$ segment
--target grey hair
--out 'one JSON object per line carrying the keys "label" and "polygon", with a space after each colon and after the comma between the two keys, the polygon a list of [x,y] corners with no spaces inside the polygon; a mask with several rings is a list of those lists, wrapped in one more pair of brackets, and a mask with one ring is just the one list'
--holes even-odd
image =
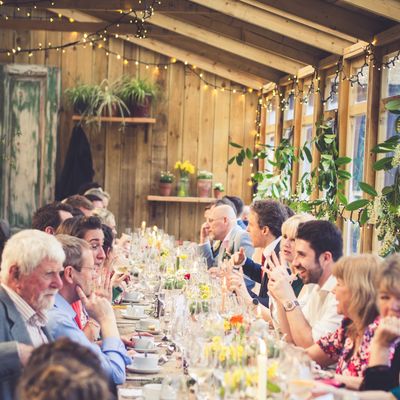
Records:
{"label": "grey hair", "polygon": [[64,234],[59,234],[55,237],[61,244],[65,253],[66,257],[63,265],[64,267],[71,266],[80,273],[82,266],[82,260],[83,250],[86,249],[90,251],[90,247],[88,243],[84,240],[76,237]]}
{"label": "grey hair", "polygon": [[9,276],[10,268],[14,265],[18,266],[22,274],[27,275],[31,273],[45,260],[51,260],[63,265],[65,259],[65,255],[62,246],[54,236],[44,232],[34,229],[27,229],[19,232],[12,236],[6,243],[2,256],[0,277],[3,282],[7,281]]}

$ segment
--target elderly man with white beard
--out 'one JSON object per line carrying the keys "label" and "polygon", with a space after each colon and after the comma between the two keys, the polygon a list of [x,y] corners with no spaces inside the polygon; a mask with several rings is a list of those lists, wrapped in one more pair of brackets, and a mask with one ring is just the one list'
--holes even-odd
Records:
{"label": "elderly man with white beard", "polygon": [[1,280],[0,291],[0,399],[5,400],[10,400],[14,398],[14,393],[22,367],[26,364],[34,347],[37,347],[52,340],[51,336],[45,327],[47,322],[46,312],[54,306],[55,296],[62,285],[60,274],[62,272],[65,255],[62,246],[52,235],[36,230],[24,230],[11,237],[6,244],[2,257],[0,276]]}

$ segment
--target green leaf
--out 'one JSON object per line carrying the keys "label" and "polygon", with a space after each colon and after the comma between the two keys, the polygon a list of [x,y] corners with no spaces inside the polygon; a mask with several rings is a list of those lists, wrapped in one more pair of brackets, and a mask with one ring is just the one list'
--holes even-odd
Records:
{"label": "green leaf", "polygon": [[387,170],[392,168],[392,161],[393,157],[387,157],[383,158],[374,163],[373,167],[376,171],[383,170]]}
{"label": "green leaf", "polygon": [[273,393],[279,393],[281,392],[281,388],[276,384],[268,380],[267,382],[267,386],[268,392]]}
{"label": "green leaf", "polygon": [[347,197],[341,192],[337,192],[337,197],[338,197],[340,202],[344,205],[346,206],[348,203]]}
{"label": "green leaf", "polygon": [[250,148],[247,148],[246,151],[246,156],[250,161],[253,157],[253,154]]}
{"label": "green leaf", "polygon": [[378,195],[377,191],[370,185],[364,182],[359,182],[359,186],[362,191],[374,197]]}
{"label": "green leaf", "polygon": [[312,163],[312,155],[310,149],[306,146],[304,146],[303,150],[305,155],[306,155],[308,162]]}
{"label": "green leaf", "polygon": [[361,226],[365,224],[368,220],[369,217],[367,208],[365,208],[362,212],[360,218],[360,224]]}
{"label": "green leaf", "polygon": [[358,199],[360,200],[356,200],[348,204],[345,208],[349,211],[354,211],[361,208],[366,206],[369,202],[369,200],[365,199]]}
{"label": "green leaf", "polygon": [[229,144],[233,147],[241,149],[243,146],[242,146],[238,144],[233,142],[229,142]]}
{"label": "green leaf", "polygon": [[236,158],[236,156],[234,156],[228,160],[228,165],[232,164],[235,160]]}
{"label": "green leaf", "polygon": [[347,180],[350,179],[352,175],[351,174],[350,172],[343,170],[339,170],[338,169],[337,174],[340,178]]}
{"label": "green leaf", "polygon": [[335,160],[335,164],[339,166],[347,164],[351,162],[353,160],[349,157],[340,157]]}
{"label": "green leaf", "polygon": [[386,195],[393,192],[394,191],[394,187],[392,186],[386,186],[388,187],[384,187],[382,190],[382,195]]}
{"label": "green leaf", "polygon": [[387,110],[393,113],[400,113],[400,99],[396,99],[388,102],[385,107]]}

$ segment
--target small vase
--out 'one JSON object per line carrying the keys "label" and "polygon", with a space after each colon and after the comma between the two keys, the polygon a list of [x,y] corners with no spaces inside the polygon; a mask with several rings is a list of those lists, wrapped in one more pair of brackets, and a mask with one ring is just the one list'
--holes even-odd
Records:
{"label": "small vase", "polygon": [[212,184],[212,180],[208,179],[198,179],[197,182],[197,189],[198,197],[210,197],[211,188]]}
{"label": "small vase", "polygon": [[177,196],[180,197],[188,197],[189,195],[189,177],[185,176],[181,176],[183,177],[180,177],[178,183]]}
{"label": "small vase", "polygon": [[161,196],[169,196],[171,195],[172,187],[172,183],[164,182],[160,182],[159,185],[159,192]]}
{"label": "small vase", "polygon": [[222,197],[222,191],[218,190],[220,189],[215,189],[213,190],[214,194],[214,197],[217,199],[221,199]]}

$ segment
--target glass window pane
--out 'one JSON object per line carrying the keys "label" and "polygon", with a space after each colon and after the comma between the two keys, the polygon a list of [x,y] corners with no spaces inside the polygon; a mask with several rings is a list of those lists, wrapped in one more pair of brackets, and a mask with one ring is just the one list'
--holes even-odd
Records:
{"label": "glass window pane", "polygon": [[271,100],[267,106],[267,125],[274,125],[276,121],[276,103],[274,98],[272,101]]}
{"label": "glass window pane", "polygon": [[294,96],[295,95],[291,94],[288,99],[288,103],[286,105],[284,113],[284,121],[292,120],[294,117]]}
{"label": "glass window pane", "polygon": [[304,116],[308,116],[313,115],[314,109],[314,94],[315,93],[311,92],[308,97],[303,103],[303,114]]}
{"label": "glass window pane", "polygon": [[[384,120],[385,135],[383,141],[388,139],[396,134],[395,129],[395,122],[399,116],[400,115],[396,114],[390,113],[386,111],[383,116]],[[393,170],[385,171],[384,176],[384,186],[389,186],[393,184],[394,182],[395,172],[394,168]],[[393,153],[388,153],[383,156],[388,157],[393,155]]]}
{"label": "glass window pane", "polygon": [[[360,74],[358,75],[359,83],[354,83],[352,87],[351,88],[351,92],[352,98],[354,103],[360,103],[365,102],[367,101],[368,87],[368,80],[369,72],[368,67],[360,68],[354,69],[352,73],[355,75]],[[362,86],[359,85],[361,84]]]}
{"label": "glass window pane", "polygon": [[[385,98],[400,95],[400,63],[396,62],[395,65],[390,67],[391,68],[386,68],[382,70],[382,97]],[[384,57],[384,63],[392,59],[397,53],[393,53]]]}
{"label": "glass window pane", "polygon": [[[313,128],[312,124],[308,125],[304,125],[302,128],[301,135],[301,148],[307,141],[307,146],[311,153],[312,128]],[[300,160],[300,179],[304,174],[305,173],[310,173],[311,171],[311,164],[305,156],[304,160]]]}
{"label": "glass window pane", "polygon": [[358,223],[354,223],[348,220],[349,221],[346,221],[344,229],[345,229],[345,237],[347,237],[347,240],[345,242],[345,250],[344,248],[345,255],[355,254],[360,252],[360,246],[361,240],[360,242],[361,234],[360,227]]}
{"label": "glass window pane", "polygon": [[352,201],[358,199],[362,197],[362,192],[359,187],[358,182],[363,181],[363,171],[364,153],[365,135],[366,115],[360,115],[351,118],[351,124],[353,143],[352,149],[353,149],[351,169],[352,179],[351,177],[349,192],[349,200]]}
{"label": "glass window pane", "polygon": [[329,99],[325,104],[324,109],[328,111],[329,110],[333,110],[338,108],[338,83],[335,84],[335,76],[330,76],[329,78],[328,76],[326,80],[324,98],[327,99],[332,93],[332,95]]}
{"label": "glass window pane", "polygon": [[[273,146],[274,148],[274,144],[275,136],[274,132],[269,132],[271,133],[267,133],[265,137],[265,144],[268,146],[270,146],[268,150],[268,156],[267,158],[272,161],[273,161],[274,151]],[[265,167],[265,171],[269,172],[273,172],[273,166],[268,162],[266,162],[264,163]]]}

